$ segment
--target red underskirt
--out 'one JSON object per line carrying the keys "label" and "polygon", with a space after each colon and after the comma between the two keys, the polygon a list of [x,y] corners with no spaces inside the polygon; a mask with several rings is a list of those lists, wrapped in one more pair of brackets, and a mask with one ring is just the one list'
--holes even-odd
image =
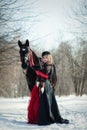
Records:
{"label": "red underskirt", "polygon": [[40,98],[39,87],[35,86],[34,86],[32,91],[31,94],[31,98],[28,105],[28,116],[27,114],[28,118],[28,123],[35,124],[39,123],[38,122],[39,106],[40,104]]}

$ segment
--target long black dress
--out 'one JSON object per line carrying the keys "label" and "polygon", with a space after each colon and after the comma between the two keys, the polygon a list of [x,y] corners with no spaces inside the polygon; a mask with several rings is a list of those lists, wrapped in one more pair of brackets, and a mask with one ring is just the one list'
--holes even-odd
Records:
{"label": "long black dress", "polygon": [[40,100],[39,115],[38,124],[41,125],[47,125],[52,123],[56,123],[54,122],[58,123],[59,122],[60,124],[61,118],[61,117],[58,107],[55,97],[53,89],[51,84],[49,80],[46,80],[45,83],[45,88],[43,93],[41,93]]}
{"label": "long black dress", "polygon": [[[49,74],[49,78],[44,80],[43,81],[45,85],[44,86],[44,90],[43,92],[41,88],[39,89],[38,90],[40,95],[39,102],[35,103],[36,102],[36,98],[35,100],[34,95],[33,95],[32,99],[33,97],[34,102],[36,105],[37,106],[39,105],[38,109],[37,113],[38,111],[38,117],[35,117],[39,120],[36,120],[36,123],[39,125],[48,125],[54,123],[64,123],[68,124],[70,122],[66,119],[63,119],[60,114],[58,107],[58,105],[56,101],[56,99],[54,93],[53,84],[55,84],[56,79],[54,82],[54,79],[53,81],[54,77],[56,77],[55,67],[53,66],[51,67],[53,67],[50,72]],[[32,110],[35,105],[33,104]],[[33,115],[32,113],[31,117],[32,119],[32,115]],[[31,108],[31,106],[28,107]],[[31,102],[32,104],[32,101]]]}

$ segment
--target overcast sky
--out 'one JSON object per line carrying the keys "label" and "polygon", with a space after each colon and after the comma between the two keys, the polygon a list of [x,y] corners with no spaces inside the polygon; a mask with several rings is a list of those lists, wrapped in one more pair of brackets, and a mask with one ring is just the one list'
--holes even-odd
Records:
{"label": "overcast sky", "polygon": [[[37,44],[35,43],[42,45],[42,46],[44,49],[48,49],[58,47],[59,43],[62,41],[72,40],[75,39],[76,36],[72,33],[71,34],[72,30],[76,30],[76,25],[79,24],[75,22],[77,21],[73,21],[71,17],[73,17],[72,9],[79,8],[81,0],[37,0],[37,2],[35,4],[35,10],[40,14],[39,18],[40,20],[34,24],[32,24],[32,28],[30,30],[30,34],[29,35],[25,35],[24,38],[25,39],[26,37],[30,39],[30,41],[35,41],[33,40],[38,39],[34,42],[31,43],[33,44]],[[28,29],[28,23],[26,23],[26,29],[28,32],[27,27]]]}
{"label": "overcast sky", "polygon": [[[11,17],[16,17],[16,19],[23,16],[26,17],[28,16],[29,18],[30,19],[18,21],[13,23],[15,24],[11,27],[17,27],[21,28],[21,35],[20,40],[24,40],[29,39],[31,43],[31,44],[39,46],[37,45],[39,45],[46,50],[52,48],[57,48],[60,42],[63,41],[73,40],[76,38],[76,34],[70,32],[77,31],[78,33],[78,27],[79,23],[75,20],[73,19],[74,17],[73,11],[71,10],[75,10],[80,9],[80,5],[82,0],[18,0],[18,2],[17,4],[13,4],[13,7],[16,7],[18,3],[19,4],[21,8],[21,12],[20,10],[14,10],[13,16]],[[10,23],[9,25],[10,27],[12,25]],[[32,16],[34,17],[31,17]]]}

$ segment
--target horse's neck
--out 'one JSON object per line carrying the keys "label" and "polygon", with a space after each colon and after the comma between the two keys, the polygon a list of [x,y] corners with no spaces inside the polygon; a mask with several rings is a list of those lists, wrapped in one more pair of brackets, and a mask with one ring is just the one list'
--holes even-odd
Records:
{"label": "horse's neck", "polygon": [[35,52],[31,50],[32,52],[33,57],[33,61],[36,66],[40,66],[40,61],[39,57],[35,54]]}
{"label": "horse's neck", "polygon": [[26,65],[27,67],[27,63],[25,59],[26,58],[21,58],[21,61],[22,65]]}

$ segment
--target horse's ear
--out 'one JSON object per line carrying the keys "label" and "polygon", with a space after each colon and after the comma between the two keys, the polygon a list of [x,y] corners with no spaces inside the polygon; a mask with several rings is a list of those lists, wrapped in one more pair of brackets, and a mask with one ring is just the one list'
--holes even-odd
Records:
{"label": "horse's ear", "polygon": [[21,41],[19,39],[18,42],[19,47],[23,46],[22,45]]}
{"label": "horse's ear", "polygon": [[29,46],[29,40],[26,40],[26,46]]}

